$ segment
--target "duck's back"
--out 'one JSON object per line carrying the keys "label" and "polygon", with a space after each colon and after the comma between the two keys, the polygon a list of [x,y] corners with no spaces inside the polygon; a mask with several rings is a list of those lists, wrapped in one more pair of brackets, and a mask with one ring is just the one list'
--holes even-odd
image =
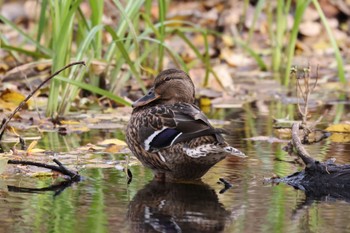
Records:
{"label": "duck's back", "polygon": [[135,108],[133,112],[127,128],[127,142],[134,155],[146,166],[156,171],[171,173],[177,173],[170,176],[185,179],[192,178],[199,178],[213,165],[225,157],[225,153],[218,148],[226,144],[221,135],[211,125],[203,113],[194,105],[186,103],[178,103],[173,105],[158,105],[139,108]]}

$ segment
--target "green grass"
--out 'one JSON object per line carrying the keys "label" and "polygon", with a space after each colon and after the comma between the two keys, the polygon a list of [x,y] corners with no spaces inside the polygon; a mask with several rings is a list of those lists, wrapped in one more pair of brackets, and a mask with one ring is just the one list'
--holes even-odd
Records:
{"label": "green grass", "polygon": [[[312,3],[316,9],[326,30],[335,54],[337,64],[339,81],[345,83],[346,81],[342,58],[337,44],[332,33],[327,20],[317,0],[299,0],[295,1],[287,0],[278,0],[275,5],[270,1],[260,0],[256,3],[252,26],[249,28],[248,37],[245,41],[237,35],[233,35],[233,40],[255,59],[257,63],[262,70],[268,69],[275,73],[279,73],[279,80],[283,85],[288,86],[290,82],[290,73],[293,63],[295,48],[299,31],[299,27],[307,7],[310,7],[310,3]],[[270,51],[272,59],[270,65],[266,65],[263,61],[262,57],[254,51],[251,51],[249,44],[253,35],[258,17],[264,12],[264,8],[267,16],[269,39],[271,44]],[[287,30],[287,18],[293,8],[294,13],[293,17],[294,21],[291,31]]]}
{"label": "green grass", "polygon": [[286,86],[288,86],[290,81],[290,74],[293,60],[294,56],[295,48],[296,43],[299,30],[299,26],[301,22],[303,16],[306,9],[309,5],[310,4],[310,0],[303,1],[300,0],[296,2],[296,7],[294,21],[291,33],[289,39],[288,38],[289,43],[286,50],[287,55],[286,58],[286,63],[285,72],[283,76],[281,76],[281,83]]}
{"label": "green grass", "polygon": [[[123,1],[113,0],[108,7],[114,7],[117,17],[113,25],[103,25],[103,13],[106,6],[104,1],[96,1],[90,0],[84,3],[89,4],[91,9],[91,15],[87,16],[82,11],[81,6],[82,0],[73,1],[43,0],[38,22],[34,31],[28,32],[0,15],[0,19],[23,37],[25,41],[17,45],[10,44],[3,35],[0,35],[2,49],[9,51],[16,60],[22,63],[22,56],[32,56],[35,60],[44,59],[52,61],[52,73],[70,62],[84,60],[87,65],[87,69],[80,69],[76,67],[66,71],[52,81],[47,106],[47,115],[53,117],[69,113],[72,102],[79,96],[81,89],[85,89],[96,95],[103,93],[118,103],[125,105],[130,105],[119,94],[130,78],[134,78],[141,89],[146,92],[142,77],[155,75],[163,68],[165,57],[170,58],[174,64],[186,71],[195,65],[201,64],[205,67],[204,86],[209,86],[209,75],[212,74],[220,84],[220,79],[213,70],[209,53],[210,46],[207,39],[209,34],[219,37],[223,34],[203,28],[190,22],[177,20],[166,20],[169,1],[163,0],[158,0],[158,19],[152,18],[153,0],[147,0]],[[270,70],[280,74],[280,82],[288,87],[290,80],[290,71],[293,61],[295,48],[300,24],[306,8],[312,3],[318,12],[326,29],[335,52],[336,59],[338,64],[339,80],[346,83],[342,58],[326,19],[316,0],[278,1],[274,7],[269,1],[259,0],[255,8],[253,24],[248,33],[248,39],[244,41],[237,32],[232,38],[235,44],[243,48],[249,55],[255,59],[261,70]],[[271,64],[266,64],[261,54],[253,50],[249,44],[253,36],[255,24],[263,10],[267,11],[269,29]],[[194,52],[196,59],[187,64],[166,41],[168,36],[178,36]],[[204,52],[201,52],[188,36],[192,34],[200,34],[204,39]],[[287,14],[294,8],[294,24],[291,31],[287,30]],[[98,62],[104,65],[101,73],[94,73],[90,66],[92,62]],[[106,84],[107,93],[103,92],[100,85],[101,78]],[[35,50],[24,49],[25,44],[35,45]],[[112,38],[110,43],[106,43],[104,37]],[[249,2],[245,1],[246,9]]]}
{"label": "green grass", "polygon": [[[146,93],[146,88],[141,77],[144,73],[148,76],[157,74],[163,67],[164,56],[167,56],[182,69],[188,72],[188,66],[178,54],[164,42],[167,36],[175,33],[187,43],[195,53],[199,62],[206,65],[206,75],[203,82],[207,85],[209,73],[213,73],[219,81],[214,71],[210,68],[209,45],[205,45],[205,53],[201,54],[198,50],[187,38],[185,33],[199,33],[203,35],[206,41],[207,32],[188,22],[177,21],[185,26],[176,28],[171,25],[175,21],[167,21],[166,17],[168,5],[168,1],[158,0],[159,16],[156,23],[151,17],[152,0],[139,0],[122,2],[118,0],[114,0],[113,4],[119,17],[114,26],[104,25],[102,20],[105,5],[104,1],[97,1],[89,0],[91,11],[91,17],[85,16],[80,7],[82,0],[75,1],[43,0],[38,21],[35,32],[27,32],[0,15],[1,20],[19,33],[25,40],[24,44],[16,45],[10,45],[2,35],[0,35],[2,48],[7,50],[19,60],[23,56],[31,56],[35,59],[44,59],[52,61],[52,72],[54,72],[72,61],[84,60],[87,65],[86,69],[74,67],[58,76],[51,82],[47,107],[47,116],[54,117],[68,113],[72,102],[77,98],[82,88],[94,94],[103,95],[121,104],[129,106],[131,104],[118,95],[130,78],[135,78],[141,89]],[[101,75],[96,74],[89,69],[92,61],[98,61],[106,66]],[[101,78],[106,80],[108,90],[102,90],[99,86]],[[25,43],[36,46],[34,51],[21,48]],[[102,35],[109,35],[112,39],[111,43],[105,44]]]}

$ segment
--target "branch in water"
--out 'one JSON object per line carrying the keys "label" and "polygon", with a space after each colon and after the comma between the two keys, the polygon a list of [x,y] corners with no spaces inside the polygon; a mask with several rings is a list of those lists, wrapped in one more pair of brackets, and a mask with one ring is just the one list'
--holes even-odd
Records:
{"label": "branch in water", "polygon": [[299,123],[294,123],[292,126],[292,141],[293,145],[296,150],[298,155],[303,161],[307,167],[311,167],[315,162],[315,161],[308,153],[303,146],[300,140],[298,135],[299,127]]}
{"label": "branch in water", "polygon": [[13,164],[28,165],[50,169],[57,172],[61,174],[69,177],[69,180],[76,182],[78,182],[82,180],[82,178],[77,172],[71,171],[65,167],[62,163],[55,159],[53,160],[57,165],[58,163],[58,166],[35,162],[31,161],[13,160],[8,160],[8,164]]}

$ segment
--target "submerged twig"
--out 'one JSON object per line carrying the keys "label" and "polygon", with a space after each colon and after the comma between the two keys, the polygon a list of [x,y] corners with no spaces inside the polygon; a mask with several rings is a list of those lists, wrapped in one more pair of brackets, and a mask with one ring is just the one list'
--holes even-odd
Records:
{"label": "submerged twig", "polygon": [[12,113],[6,120],[3,120],[0,129],[0,142],[2,139],[2,137],[7,125],[16,113],[23,108],[23,107],[32,96],[45,84],[54,77],[58,75],[59,73],[72,66],[77,65],[85,65],[85,62],[83,61],[77,61],[79,62],[74,62],[67,65],[50,76],[45,80],[26,97]]}
{"label": "submerged twig", "polygon": [[57,172],[61,174],[69,177],[69,180],[76,182],[81,181],[82,179],[82,178],[77,172],[71,171],[68,169],[60,162],[56,159],[53,159],[53,161],[59,166],[47,164],[30,161],[18,160],[8,160],[8,164],[13,164],[28,165],[50,169]]}

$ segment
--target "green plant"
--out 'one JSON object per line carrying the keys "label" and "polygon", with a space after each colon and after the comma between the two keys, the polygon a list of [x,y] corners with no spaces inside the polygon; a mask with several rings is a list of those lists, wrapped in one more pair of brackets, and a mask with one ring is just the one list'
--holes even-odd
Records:
{"label": "green plant", "polygon": [[[258,63],[261,69],[265,69],[266,68],[260,56],[250,51],[249,43],[251,40],[255,28],[255,24],[265,5],[266,11],[267,11],[269,35],[271,46],[271,53],[272,57],[271,62],[270,69],[274,72],[280,73],[280,81],[283,85],[288,86],[290,81],[290,73],[293,61],[296,42],[299,31],[299,27],[307,7],[312,3],[315,7],[326,30],[332,46],[334,50],[338,68],[338,74],[340,82],[344,83],[346,82],[343,65],[343,61],[337,44],[331,31],[327,20],[317,0],[298,0],[294,2],[290,0],[285,1],[283,0],[279,0],[275,2],[262,0],[259,0],[256,5],[254,15],[253,22],[248,34],[248,38],[245,43],[244,41],[235,35],[234,40],[239,42],[238,44],[248,52]],[[287,17],[292,8],[294,10],[294,22],[291,31],[287,31]],[[287,64],[284,67],[283,64]]]}
{"label": "green plant", "polygon": [[[36,46],[35,51],[26,50],[19,45],[10,45],[1,34],[2,46],[19,59],[24,55],[34,57],[38,59],[44,58],[52,61],[52,72],[57,70],[73,60],[85,60],[88,69],[84,70],[75,67],[54,78],[51,84],[47,108],[47,115],[52,117],[66,114],[70,109],[71,104],[83,88],[93,93],[106,96],[121,104],[131,105],[118,95],[128,79],[134,76],[144,93],[146,88],[141,77],[144,72],[155,74],[163,68],[163,61],[165,56],[169,56],[176,64],[188,72],[188,66],[178,54],[164,41],[169,34],[175,34],[184,40],[195,53],[198,60],[205,65],[206,73],[204,80],[204,85],[208,85],[208,77],[211,72],[220,81],[210,65],[209,46],[206,39],[208,31],[200,28],[196,25],[183,21],[166,21],[167,5],[168,1],[158,0],[159,16],[158,22],[154,23],[151,17],[152,0],[139,0],[122,2],[118,0],[109,1],[109,7],[114,7],[118,15],[115,25],[104,25],[102,19],[105,5],[105,1],[89,1],[92,16],[88,17],[82,11],[81,6],[82,0],[75,1],[69,0],[64,1],[56,0],[51,1],[42,0],[40,15],[35,33],[25,31],[0,15],[0,19],[10,26],[26,39],[25,43],[29,43]],[[201,33],[206,43],[203,55],[187,37],[187,33]],[[91,62],[98,62],[104,64],[103,71],[97,75],[89,69]],[[100,79],[105,79],[108,90],[99,89]],[[109,35],[112,40],[108,45],[103,40],[103,35]],[[184,26],[178,27],[172,26],[175,22]]]}

